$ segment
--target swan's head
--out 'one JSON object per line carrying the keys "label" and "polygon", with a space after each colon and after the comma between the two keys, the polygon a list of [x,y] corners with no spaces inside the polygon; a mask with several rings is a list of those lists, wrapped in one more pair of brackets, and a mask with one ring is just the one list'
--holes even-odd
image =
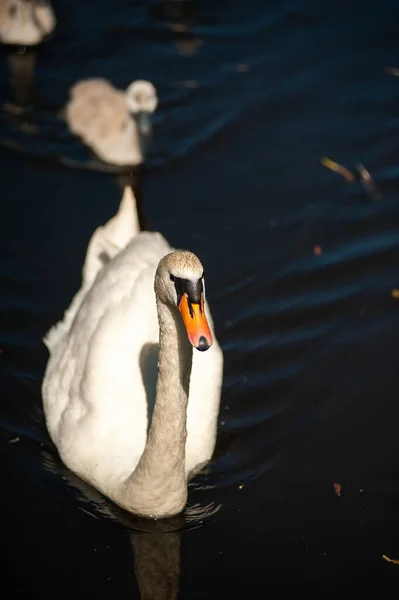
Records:
{"label": "swan's head", "polygon": [[32,45],[36,45],[52,32],[55,26],[56,21],[54,13],[48,0],[4,0],[0,4],[0,41],[7,44]]}
{"label": "swan's head", "polygon": [[209,349],[213,342],[213,337],[205,313],[205,288],[203,266],[196,255],[188,251],[175,251],[161,259],[155,277],[155,291],[157,296],[162,302],[179,310],[185,326],[190,343],[198,350],[203,351]]}
{"label": "swan's head", "polygon": [[154,86],[151,82],[143,80],[137,80],[129,85],[126,91],[126,101],[129,112],[133,114],[137,121],[139,129],[141,134],[146,135],[151,134],[151,122],[150,115],[157,109],[158,101],[156,90]]}

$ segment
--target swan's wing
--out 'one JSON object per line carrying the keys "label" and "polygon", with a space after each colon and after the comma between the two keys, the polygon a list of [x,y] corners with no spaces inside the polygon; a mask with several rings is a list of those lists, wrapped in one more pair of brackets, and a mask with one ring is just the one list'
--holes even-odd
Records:
{"label": "swan's wing", "polygon": [[70,97],[73,99],[82,99],[88,97],[94,97],[106,93],[110,91],[112,92],[114,88],[110,82],[103,78],[89,78],[84,80],[79,81],[73,85],[70,89]]}
{"label": "swan's wing", "polygon": [[[78,444],[77,438],[81,422],[85,435],[89,436],[91,419],[95,421],[96,439],[103,428],[105,436],[127,436],[126,440],[119,439],[118,444],[108,443],[107,447],[126,448],[133,442],[129,439],[136,436],[135,454],[139,457],[144,447],[147,427],[147,396],[142,368],[143,356],[150,346],[158,343],[158,326],[155,297],[153,286],[155,272],[160,259],[171,250],[162,235],[156,233],[142,232],[132,240],[125,249],[103,267],[91,287],[86,293],[74,317],[53,348],[46,369],[42,390],[48,429],[57,446],[65,449],[70,444]],[[84,452],[84,445],[89,443],[87,438],[79,451]],[[132,423],[130,431],[127,422]]]}
{"label": "swan's wing", "polygon": [[51,328],[44,338],[44,342],[51,352],[68,331],[83,300],[103,266],[113,259],[140,231],[136,200],[133,192],[130,186],[125,186],[124,193],[117,213],[105,225],[98,228],[91,237],[88,247],[82,273],[82,286],[74,297],[70,306],[65,312],[63,320]]}
{"label": "swan's wing", "polygon": [[66,106],[65,115],[70,130],[84,139],[87,144],[91,145],[101,139],[121,134],[128,116],[124,92],[117,90],[104,80],[89,80],[76,84],[71,91],[71,98]]}

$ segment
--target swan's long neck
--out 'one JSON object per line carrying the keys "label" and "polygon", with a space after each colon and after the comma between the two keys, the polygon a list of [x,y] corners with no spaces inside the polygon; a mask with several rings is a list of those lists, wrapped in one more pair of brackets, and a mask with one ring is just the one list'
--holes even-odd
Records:
{"label": "swan's long neck", "polygon": [[147,444],[135,471],[128,481],[129,504],[134,512],[147,516],[155,516],[162,511],[163,516],[180,512],[186,503],[187,495],[187,479],[185,473],[185,457],[187,408],[192,359],[192,347],[189,341],[180,314],[157,299],[159,326],[159,356],[156,398]]}
{"label": "swan's long neck", "polygon": [[141,141],[136,120],[134,115],[129,114],[124,127],[122,134],[122,144],[124,151],[129,157],[130,161],[134,164],[141,162],[143,159],[143,154]]}

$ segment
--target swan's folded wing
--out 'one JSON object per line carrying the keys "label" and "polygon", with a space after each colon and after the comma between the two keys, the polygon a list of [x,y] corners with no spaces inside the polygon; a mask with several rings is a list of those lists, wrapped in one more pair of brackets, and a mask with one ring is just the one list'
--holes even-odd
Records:
{"label": "swan's folded wing", "polygon": [[[53,439],[67,439],[64,434],[69,422],[76,424],[70,428],[76,430],[78,421],[89,415],[97,415],[98,421],[96,427],[104,427],[105,433],[117,427],[122,415],[129,415],[129,419],[141,423],[139,430],[146,432],[147,414],[147,396],[142,370],[142,349],[158,343],[158,326],[154,287],[154,275],[160,259],[171,250],[161,234],[144,232],[134,238],[131,243],[102,269],[90,288],[80,290],[66,314],[66,318],[47,335],[47,342],[51,348],[42,387],[48,429]],[[73,314],[74,301],[78,307]]]}
{"label": "swan's folded wing", "polygon": [[[131,292],[141,271],[149,267],[153,269],[154,274],[159,261],[163,256],[172,250],[162,235],[158,233],[142,232],[134,238],[126,248],[111,260],[103,265],[103,269],[97,273],[97,277],[83,282],[82,286],[73,299],[70,306],[65,312],[62,320],[56,324],[48,331],[43,340],[50,352],[54,352],[59,345],[64,343],[75,320],[79,323],[83,322],[87,327],[90,322],[95,328],[98,315],[103,313],[109,304],[118,302],[118,298],[122,297]],[[86,304],[82,307],[84,300]]]}
{"label": "swan's folded wing", "polygon": [[99,139],[109,137],[117,132],[119,136],[128,115],[124,93],[112,87],[106,80],[98,79],[93,79],[77,83],[71,90],[71,98],[66,107],[65,114],[66,120],[71,131],[80,136],[90,145],[94,143]]}

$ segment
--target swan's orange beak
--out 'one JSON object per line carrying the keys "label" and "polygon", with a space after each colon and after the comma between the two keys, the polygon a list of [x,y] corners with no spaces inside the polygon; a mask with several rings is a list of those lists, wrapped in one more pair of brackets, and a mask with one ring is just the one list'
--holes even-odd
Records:
{"label": "swan's orange beak", "polygon": [[178,306],[184,322],[190,343],[197,349],[201,351],[204,351],[209,349],[213,342],[213,337],[205,315],[204,298],[202,292],[200,303],[194,303],[190,301],[187,293],[184,293]]}

